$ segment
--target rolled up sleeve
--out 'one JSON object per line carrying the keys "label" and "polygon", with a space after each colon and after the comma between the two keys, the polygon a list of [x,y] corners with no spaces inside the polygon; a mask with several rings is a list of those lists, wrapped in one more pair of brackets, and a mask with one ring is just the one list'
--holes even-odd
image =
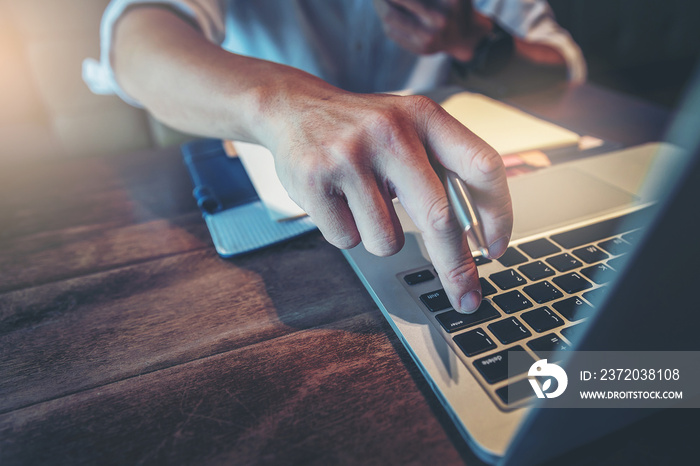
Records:
{"label": "rolled up sleeve", "polygon": [[112,0],[107,7],[102,17],[100,29],[100,59],[86,58],[82,63],[82,76],[84,81],[93,93],[105,95],[117,95],[126,102],[137,107],[141,107],[140,103],[127,94],[116,81],[112,65],[112,59],[111,55],[114,27],[119,19],[129,7],[139,5],[159,5],[169,7],[190,19],[196,24],[204,36],[213,43],[220,45],[225,37],[225,27],[222,0]]}
{"label": "rolled up sleeve", "polygon": [[497,21],[499,25],[513,35],[528,42],[548,45],[558,51],[563,57],[567,66],[569,80],[578,83],[585,81],[587,73],[586,63],[580,48],[567,31],[557,23],[550,5],[544,0],[474,0],[474,7],[481,13]]}

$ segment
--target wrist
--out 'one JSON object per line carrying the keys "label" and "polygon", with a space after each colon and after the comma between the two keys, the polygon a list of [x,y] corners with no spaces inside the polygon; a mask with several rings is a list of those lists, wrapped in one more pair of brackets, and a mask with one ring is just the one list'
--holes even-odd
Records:
{"label": "wrist", "polygon": [[479,43],[476,47],[472,59],[466,62],[462,61],[456,61],[455,65],[458,72],[464,77],[469,73],[475,73],[484,76],[492,76],[498,74],[511,63],[515,52],[514,38],[496,23],[493,21],[491,30]]}
{"label": "wrist", "polygon": [[245,115],[245,125],[246,141],[263,145],[271,150],[279,136],[284,130],[286,116],[290,115],[290,109],[293,105],[291,101],[294,97],[294,92],[302,92],[305,87],[304,80],[304,72],[287,66],[267,61],[255,59],[249,63],[248,76],[253,77],[245,84],[242,92],[231,95],[230,112]]}
{"label": "wrist", "polygon": [[493,27],[493,21],[489,18],[479,13],[475,10],[472,10],[468,27],[465,28],[465,32],[461,40],[446,52],[459,62],[469,62],[474,58],[475,52],[477,47],[482,40],[489,35]]}
{"label": "wrist", "polygon": [[566,65],[566,61],[563,55],[556,49],[550,45],[538,43],[530,43],[519,40],[515,40],[515,47],[517,55],[533,63],[542,65],[555,66],[562,66]]}
{"label": "wrist", "polygon": [[307,116],[316,109],[321,102],[327,102],[331,100],[343,91],[306,72],[283,65],[265,62],[272,67],[259,75],[260,77],[247,93],[247,103],[249,126],[252,141],[266,147],[274,153],[282,141],[289,139],[289,135],[301,117]]}

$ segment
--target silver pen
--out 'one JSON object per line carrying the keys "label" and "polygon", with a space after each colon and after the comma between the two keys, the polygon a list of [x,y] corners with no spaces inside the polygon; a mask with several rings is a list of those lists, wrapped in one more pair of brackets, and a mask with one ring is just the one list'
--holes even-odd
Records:
{"label": "silver pen", "polygon": [[471,231],[473,239],[476,241],[476,245],[484,257],[488,257],[488,250],[483,231],[483,225],[477,210],[475,208],[474,203],[465,182],[455,173],[446,169],[444,171],[444,184],[448,199],[463,231]]}

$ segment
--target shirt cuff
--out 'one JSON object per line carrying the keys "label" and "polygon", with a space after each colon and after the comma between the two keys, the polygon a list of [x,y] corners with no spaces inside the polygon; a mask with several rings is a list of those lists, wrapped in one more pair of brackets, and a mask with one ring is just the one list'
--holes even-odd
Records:
{"label": "shirt cuff", "polygon": [[568,80],[573,83],[578,84],[585,82],[587,75],[587,66],[581,50],[565,29],[561,28],[553,19],[549,18],[541,22],[531,29],[523,39],[528,42],[546,45],[558,51],[565,60],[567,68]]}

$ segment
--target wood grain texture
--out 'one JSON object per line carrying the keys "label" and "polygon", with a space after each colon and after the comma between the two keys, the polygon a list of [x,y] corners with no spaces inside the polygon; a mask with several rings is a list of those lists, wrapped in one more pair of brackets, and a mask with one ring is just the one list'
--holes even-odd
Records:
{"label": "wood grain texture", "polygon": [[316,234],[234,261],[223,261],[211,250],[182,254],[109,271],[0,295],[0,332],[3,363],[0,367],[0,411],[5,411],[88,388],[236,348],[365,312],[376,307],[338,251]]}
{"label": "wood grain texture", "polygon": [[[241,464],[480,464],[461,439],[444,410],[343,257],[317,233],[228,261],[218,258],[191,194],[191,184],[176,147],[115,157],[77,159],[47,163],[13,163],[0,166],[0,464],[139,464],[148,463]],[[656,123],[654,109],[588,86],[577,90],[552,90],[514,98],[517,104],[584,132],[628,143],[651,139]],[[670,427],[693,421],[692,415],[681,417],[653,417],[659,428],[644,423],[565,456],[553,464],[619,464],[624,460],[681,462],[681,456],[662,455],[668,445],[681,453],[684,436]],[[616,118],[633,118],[616,132],[609,120],[599,118],[602,107],[615,112]]]}
{"label": "wood grain texture", "polygon": [[102,224],[68,228],[14,238],[0,245],[0,272],[3,278],[0,284],[0,293],[93,273],[179,253],[212,248],[210,237],[199,213],[192,213],[171,219],[157,220],[117,227]]}
{"label": "wood grain texture", "polygon": [[0,170],[0,240],[37,233],[89,225],[117,226],[173,217],[196,211],[196,204],[191,195],[191,183],[182,162],[178,147],[100,158],[87,158],[24,163],[3,164]]}
{"label": "wood grain texture", "polygon": [[191,185],[176,148],[104,158],[57,160],[45,163],[14,164],[0,168],[0,292],[44,283],[172,254],[210,247],[211,241],[191,195]]}
{"label": "wood grain texture", "polygon": [[[306,330],[66,397],[0,416],[0,464],[86,464],[95,463],[135,464],[154,463],[225,464],[433,464],[458,464],[462,460],[433,414],[388,337],[390,329],[377,310],[314,329]],[[26,448],[38,444],[42,448]]]}

